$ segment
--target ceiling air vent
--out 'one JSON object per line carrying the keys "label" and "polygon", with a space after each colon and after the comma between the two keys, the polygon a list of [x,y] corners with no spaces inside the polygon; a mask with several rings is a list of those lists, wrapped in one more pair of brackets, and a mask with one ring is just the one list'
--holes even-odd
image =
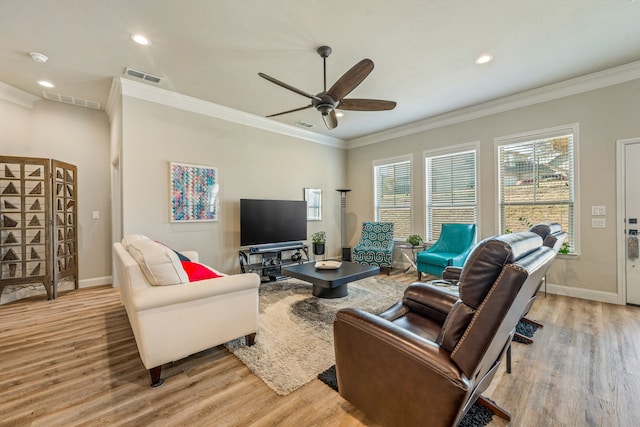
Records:
{"label": "ceiling air vent", "polygon": [[132,77],[157,84],[161,82],[161,78],[150,74],[132,69],[127,67],[126,69],[125,67],[125,74]]}
{"label": "ceiling air vent", "polygon": [[88,100],[76,97],[45,91],[43,91],[43,96],[45,99],[74,105],[98,110],[101,108],[100,102],[96,101]]}
{"label": "ceiling air vent", "polygon": [[314,126],[313,124],[300,120],[298,121],[296,121],[295,124],[308,128],[310,128]]}

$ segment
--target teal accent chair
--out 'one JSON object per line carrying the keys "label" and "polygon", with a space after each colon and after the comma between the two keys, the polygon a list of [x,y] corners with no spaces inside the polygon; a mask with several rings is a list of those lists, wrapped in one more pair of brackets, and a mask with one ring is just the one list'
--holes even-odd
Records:
{"label": "teal accent chair", "polygon": [[474,245],[476,232],[476,224],[462,224],[444,223],[442,227],[439,239],[433,246],[417,254],[417,262],[418,280],[421,280],[421,273],[426,273],[435,276],[442,277],[442,274],[446,267],[451,266],[463,266],[466,259]]}
{"label": "teal accent chair", "polygon": [[387,268],[388,275],[392,267],[394,235],[394,223],[390,222],[363,222],[362,227],[362,234],[359,242],[353,249],[353,262],[363,264],[374,265]]}

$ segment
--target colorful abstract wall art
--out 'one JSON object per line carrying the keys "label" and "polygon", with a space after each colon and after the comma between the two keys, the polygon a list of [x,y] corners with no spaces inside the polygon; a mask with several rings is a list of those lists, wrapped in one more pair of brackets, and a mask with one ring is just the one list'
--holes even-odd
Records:
{"label": "colorful abstract wall art", "polygon": [[217,168],[208,166],[186,164],[170,162],[170,222],[216,221],[218,217],[219,193],[219,177]]}

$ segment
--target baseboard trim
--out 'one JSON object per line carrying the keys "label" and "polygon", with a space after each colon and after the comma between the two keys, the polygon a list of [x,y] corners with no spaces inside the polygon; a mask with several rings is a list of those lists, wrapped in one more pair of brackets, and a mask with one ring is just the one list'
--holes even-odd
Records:
{"label": "baseboard trim", "polygon": [[[618,293],[595,290],[578,288],[567,286],[547,283],[547,292],[553,294],[560,295],[589,300],[619,305]],[[544,291],[544,287],[541,291]]]}
{"label": "baseboard trim", "polygon": [[111,276],[105,276],[103,277],[99,277],[87,279],[79,280],[78,285],[79,288],[86,288],[107,285],[112,285],[113,281]]}

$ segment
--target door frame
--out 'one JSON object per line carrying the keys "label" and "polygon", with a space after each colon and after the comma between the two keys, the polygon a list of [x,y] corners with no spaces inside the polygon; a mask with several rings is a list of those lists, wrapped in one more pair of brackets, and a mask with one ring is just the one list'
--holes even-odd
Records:
{"label": "door frame", "polygon": [[627,145],[636,144],[640,143],[640,137],[616,140],[616,163],[617,167],[616,190],[616,208],[617,212],[616,217],[617,255],[617,282],[618,304],[627,305],[626,296],[626,238],[625,227],[626,229],[625,216],[626,208],[625,201],[626,191],[625,178],[626,174],[625,157],[625,150]]}

